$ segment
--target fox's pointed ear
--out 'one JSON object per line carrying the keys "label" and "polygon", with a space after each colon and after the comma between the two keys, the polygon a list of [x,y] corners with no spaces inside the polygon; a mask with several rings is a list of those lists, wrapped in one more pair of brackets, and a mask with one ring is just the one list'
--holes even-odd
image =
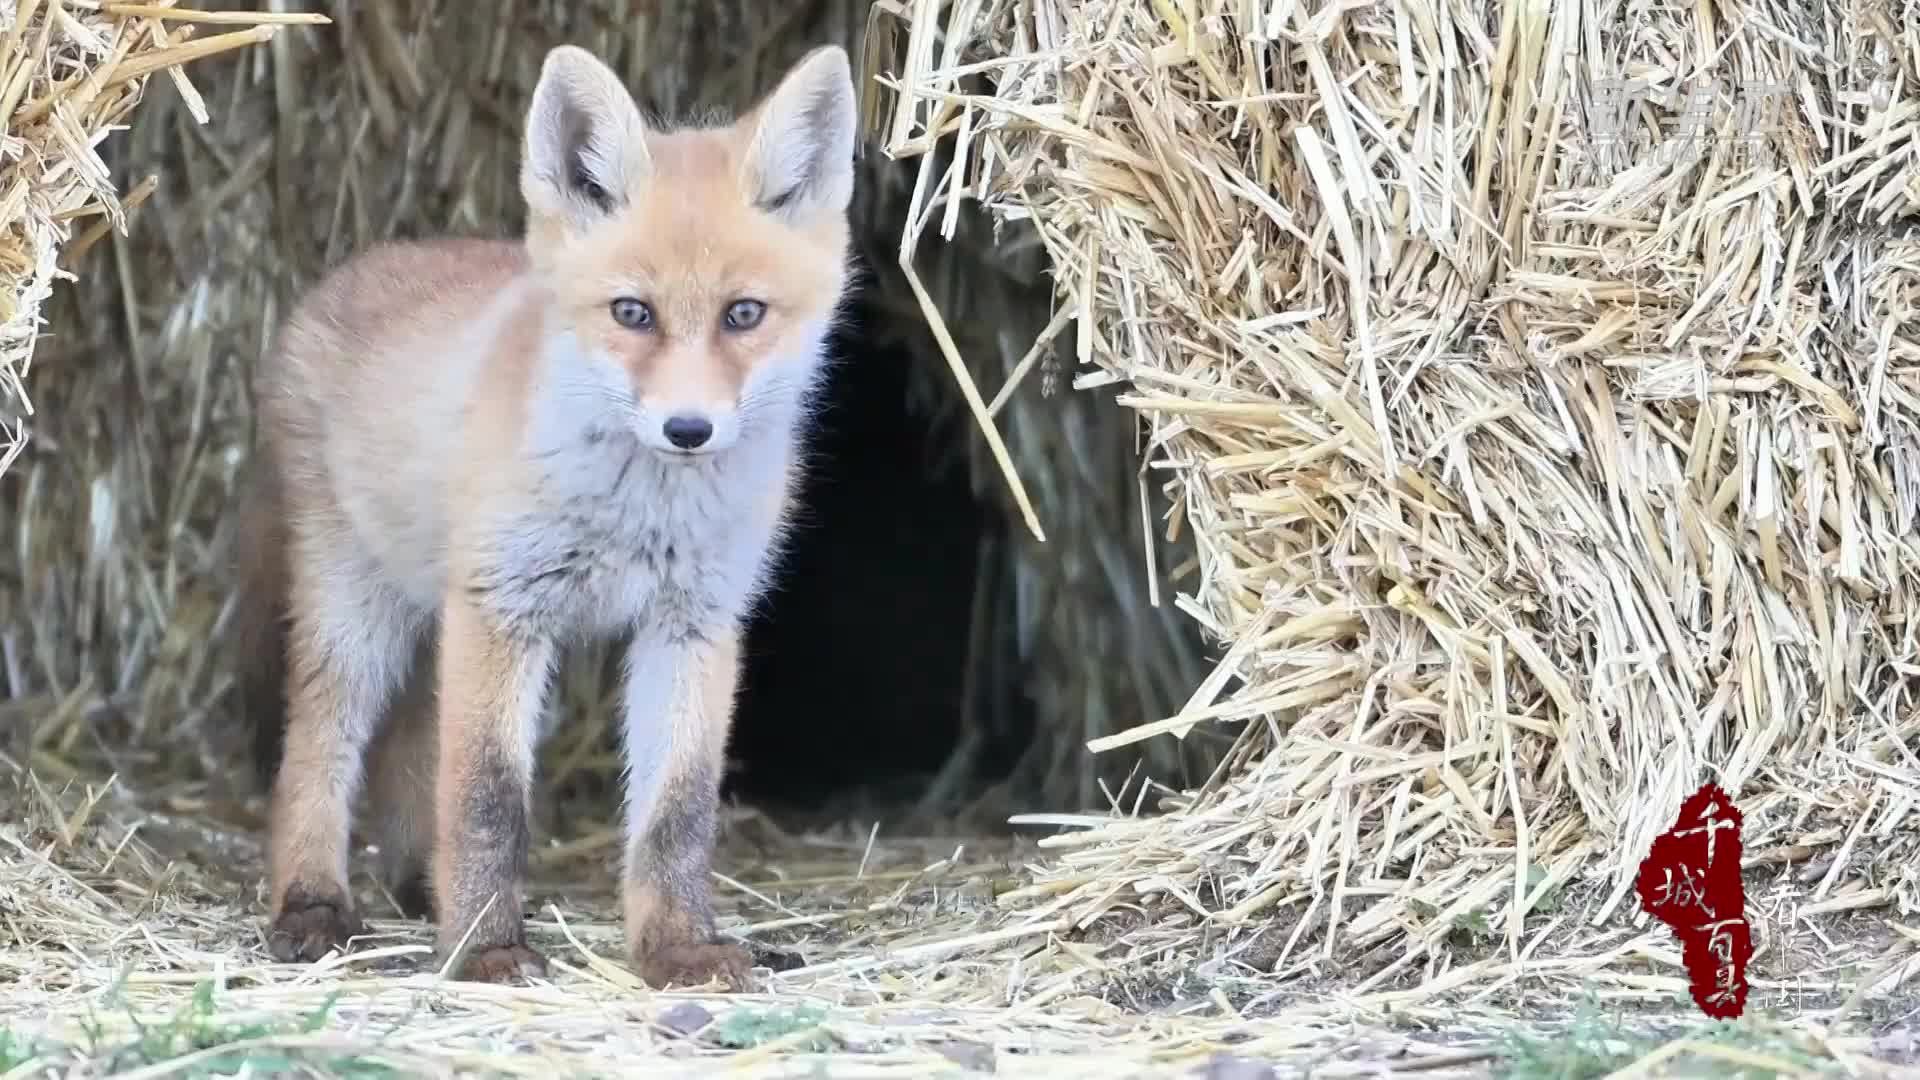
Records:
{"label": "fox's pointed ear", "polygon": [[843,212],[851,200],[857,120],[856,95],[847,52],[836,44],[816,48],[803,57],[747,119],[751,132],[741,180],[749,199],[760,209],[788,220],[812,214]]}
{"label": "fox's pointed ear", "polygon": [[578,229],[626,204],[634,185],[642,179],[649,166],[646,123],[632,97],[617,75],[590,52],[575,46],[561,44],[546,54],[527,115],[520,183],[531,221]]}

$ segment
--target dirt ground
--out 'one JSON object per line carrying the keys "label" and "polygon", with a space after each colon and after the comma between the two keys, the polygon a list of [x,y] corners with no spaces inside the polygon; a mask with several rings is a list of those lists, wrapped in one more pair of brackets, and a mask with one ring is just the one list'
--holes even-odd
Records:
{"label": "dirt ground", "polygon": [[[889,836],[870,821],[796,834],[747,809],[730,815],[718,871],[723,930],[750,942],[763,965],[754,994],[650,993],[623,962],[613,876],[618,837],[602,828],[540,845],[528,905],[531,933],[554,967],[548,984],[490,988],[440,979],[426,923],[403,920],[364,873],[359,880],[372,931],[349,956],[304,967],[273,964],[264,950],[257,805],[213,805],[191,790],[137,793],[99,777],[55,784],[13,772],[0,778],[0,1029],[0,1076],[427,1075],[653,1076],[712,1071],[750,1076],[1006,1075],[1245,1078],[1416,1075],[1425,1077],[1776,1076],[1920,1076],[1914,993],[1858,991],[1920,967],[1885,917],[1865,915],[1820,930],[1856,934],[1845,950],[1809,951],[1806,935],[1760,929],[1748,1015],[1730,1025],[1708,1022],[1687,1002],[1673,949],[1648,948],[1646,933],[1623,927],[1611,951],[1587,930],[1539,946],[1540,974],[1511,974],[1497,948],[1464,937],[1446,960],[1363,998],[1342,991],[1353,975],[1331,966],[1317,979],[1274,980],[1246,961],[1230,972],[1172,957],[1165,963],[1102,964],[1125,924],[1091,935],[1023,924],[995,903],[1038,854],[1029,842],[1000,837]],[[1893,955],[1898,973],[1844,960]]]}

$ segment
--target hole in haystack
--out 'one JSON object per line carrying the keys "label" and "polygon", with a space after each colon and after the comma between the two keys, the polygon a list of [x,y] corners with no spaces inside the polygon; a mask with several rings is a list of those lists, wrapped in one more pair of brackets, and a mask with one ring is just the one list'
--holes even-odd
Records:
{"label": "hole in haystack", "polygon": [[[995,511],[977,501],[957,442],[971,433],[913,402],[909,381],[927,377],[902,345],[878,344],[883,316],[862,305],[835,336],[835,362],[816,426],[800,501],[803,517],[789,541],[776,586],[750,628],[733,744],[733,793],[744,801],[816,811],[852,798],[890,804],[920,802],[960,747],[974,645],[980,545],[990,530],[1004,529]],[[967,788],[1005,775],[1032,728],[1030,713],[953,778]]]}

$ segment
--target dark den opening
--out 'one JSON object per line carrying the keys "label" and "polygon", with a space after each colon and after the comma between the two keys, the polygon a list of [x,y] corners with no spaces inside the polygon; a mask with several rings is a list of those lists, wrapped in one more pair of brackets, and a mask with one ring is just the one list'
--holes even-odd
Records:
{"label": "dark den opening", "polygon": [[834,359],[811,441],[808,471],[800,488],[801,515],[788,543],[774,590],[749,631],[733,739],[731,797],[812,810],[841,795],[888,801],[917,799],[958,742],[979,543],[991,512],[977,503],[967,480],[964,456],[941,444],[971,435],[972,427],[950,424],[934,435],[929,419],[908,408],[914,357],[903,347],[874,347],[865,312],[857,307],[832,342]]}

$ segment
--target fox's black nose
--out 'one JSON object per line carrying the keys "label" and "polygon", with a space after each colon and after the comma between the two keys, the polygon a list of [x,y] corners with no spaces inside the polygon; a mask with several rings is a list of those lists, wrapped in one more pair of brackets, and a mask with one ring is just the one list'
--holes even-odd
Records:
{"label": "fox's black nose", "polygon": [[678,415],[667,419],[664,425],[664,435],[674,445],[683,449],[694,449],[706,443],[713,433],[712,424],[703,417],[688,415]]}

